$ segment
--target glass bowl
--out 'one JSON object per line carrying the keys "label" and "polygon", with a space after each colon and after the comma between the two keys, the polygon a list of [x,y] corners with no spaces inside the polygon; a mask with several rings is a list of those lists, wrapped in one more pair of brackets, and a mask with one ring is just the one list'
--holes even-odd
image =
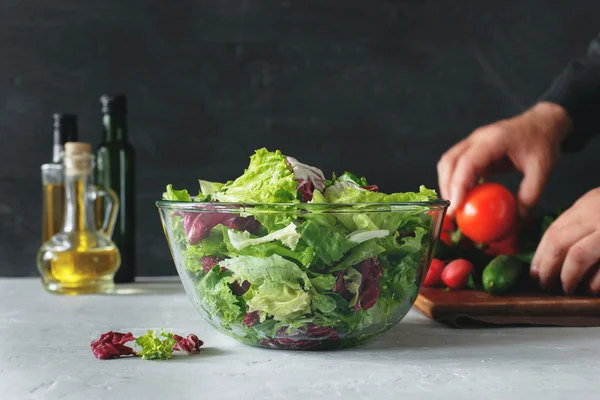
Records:
{"label": "glass bowl", "polygon": [[443,199],[427,202],[401,203],[309,204],[246,204],[158,201],[157,205],[173,259],[187,295],[203,317],[218,330],[248,345],[281,349],[328,349],[352,346],[385,332],[400,322],[413,305],[434,253],[444,216],[449,203]]}

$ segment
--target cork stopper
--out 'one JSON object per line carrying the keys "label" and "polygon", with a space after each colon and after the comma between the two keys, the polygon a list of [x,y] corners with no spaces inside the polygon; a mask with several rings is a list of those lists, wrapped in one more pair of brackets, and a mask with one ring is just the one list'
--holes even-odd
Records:
{"label": "cork stopper", "polygon": [[91,146],[89,143],[77,142],[67,142],[65,145],[65,172],[66,176],[91,176],[92,170],[92,163]]}
{"label": "cork stopper", "polygon": [[77,153],[91,153],[91,144],[82,142],[69,142],[65,143],[65,154],[67,155]]}

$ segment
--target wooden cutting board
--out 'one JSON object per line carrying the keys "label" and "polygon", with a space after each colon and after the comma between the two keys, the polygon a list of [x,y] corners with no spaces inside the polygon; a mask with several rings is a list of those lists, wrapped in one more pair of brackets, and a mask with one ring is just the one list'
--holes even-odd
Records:
{"label": "wooden cutting board", "polygon": [[512,326],[516,325],[543,326],[574,326],[579,327],[600,326],[600,298],[581,296],[570,296],[552,295],[540,293],[526,293],[508,296],[493,296],[481,291],[466,290],[450,291],[438,288],[427,288],[423,287],[414,305],[424,314],[437,321],[459,328],[486,326]]}

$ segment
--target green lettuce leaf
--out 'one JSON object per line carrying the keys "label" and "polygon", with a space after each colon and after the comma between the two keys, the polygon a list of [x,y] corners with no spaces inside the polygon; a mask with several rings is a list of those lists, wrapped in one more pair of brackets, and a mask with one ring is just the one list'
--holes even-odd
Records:
{"label": "green lettuce leaf", "polygon": [[327,200],[332,203],[382,203],[395,202],[399,203],[408,202],[425,202],[437,199],[437,194],[434,190],[428,189],[424,186],[420,186],[419,192],[408,192],[389,194],[378,192],[373,192],[362,188],[351,181],[338,182],[326,189],[324,195]]}
{"label": "green lettuce leaf", "polygon": [[335,228],[328,224],[316,219],[312,219],[303,223],[300,228],[300,232],[303,240],[313,249],[315,253],[326,265],[330,265],[342,258],[348,251],[358,244],[347,239],[345,235],[341,233]]}
{"label": "green lettuce leaf", "polygon": [[250,158],[250,163],[244,174],[232,182],[224,185],[219,192],[215,193],[213,197],[217,200],[222,202],[271,203],[281,203],[298,202],[297,197],[297,183],[284,155],[279,151],[271,152],[264,148],[258,150]]}
{"label": "green lettuce leaf", "polygon": [[222,272],[220,266],[214,266],[211,270],[199,283],[197,287],[198,294],[202,301],[206,306],[206,311],[212,316],[216,316],[220,319],[223,326],[228,328],[243,315],[236,296],[232,292],[229,285],[235,281],[230,272],[226,271]]}
{"label": "green lettuce leaf", "polygon": [[267,231],[271,233],[283,229],[288,226],[295,221],[296,221],[299,216],[298,211],[288,211],[284,210],[277,212],[268,212],[272,210],[261,210],[261,207],[256,207],[256,212],[252,214]]}
{"label": "green lettuce leaf", "polygon": [[259,311],[263,320],[265,315],[270,315],[277,320],[290,320],[310,312],[311,292],[312,287],[308,276],[293,262],[285,259],[279,255],[275,254],[265,258],[260,258],[249,256],[240,256],[224,260],[219,264],[232,272],[236,280],[251,282],[252,288],[243,296],[249,309]]}
{"label": "green lettuce leaf", "polygon": [[319,275],[313,278],[309,278],[312,284],[315,289],[321,292],[328,292],[333,290],[335,286],[336,282],[336,276],[328,274],[322,274],[324,275]]}
{"label": "green lettuce leaf", "polygon": [[215,193],[222,189],[225,184],[223,183],[206,181],[204,180],[199,180],[200,188],[202,195],[207,196],[211,196]]}
{"label": "green lettuce leaf", "polygon": [[[356,214],[335,214],[339,221],[350,231],[363,230],[386,230],[393,232],[404,226],[410,225],[415,221],[420,222],[415,226],[422,226],[425,222],[425,217],[432,218],[424,213],[429,209],[425,206],[403,207],[396,210],[390,205],[388,212],[370,212],[367,208],[364,213]],[[374,192],[363,189],[350,181],[336,183],[325,191],[325,198],[332,203],[379,203],[402,202],[422,202],[434,200],[437,196],[436,192],[421,186],[419,192],[412,192],[389,194]]]}
{"label": "green lettuce leaf", "polygon": [[325,294],[315,293],[313,296],[313,305],[315,309],[325,314],[328,314],[334,311],[337,305],[337,304],[334,298]]}
{"label": "green lettuce leaf", "polygon": [[136,339],[135,343],[142,348],[137,352],[137,354],[142,356],[142,360],[165,360],[172,357],[173,347],[177,344],[172,333],[166,333],[161,329],[160,336],[164,338],[162,341],[155,333],[154,330],[148,330],[146,335],[141,336]]}
{"label": "green lettuce leaf", "polygon": [[260,285],[252,297],[246,300],[248,306],[250,311],[258,311],[261,315],[271,315],[275,320],[284,321],[289,321],[302,315],[310,312],[311,294],[303,290],[297,285],[284,284],[274,281],[267,281]]}
{"label": "green lettuce leaf", "polygon": [[194,245],[188,245],[186,249],[182,249],[181,252],[184,260],[184,264],[187,270],[197,273],[203,273],[201,258],[204,256],[209,256],[226,257],[231,254],[223,237],[223,225],[218,225],[212,229],[208,237]]}
{"label": "green lettuce leaf", "polygon": [[162,196],[163,200],[176,201],[183,201],[187,202],[191,201],[191,197],[188,192],[188,191],[184,189],[182,190],[175,190],[171,184],[169,184],[166,188],[166,192],[164,192]]}
{"label": "green lettuce leaf", "polygon": [[385,297],[395,299],[401,303],[407,298],[412,298],[416,296],[417,292],[417,285],[416,278],[419,272],[423,269],[424,257],[424,253],[416,253],[403,257],[399,258],[388,256],[380,256],[379,260],[382,264],[383,275],[380,279],[380,287],[382,290],[380,297]]}
{"label": "green lettuce leaf", "polygon": [[360,186],[369,186],[369,185],[365,177],[360,177],[350,172],[346,171],[336,179],[338,180],[336,181],[342,182],[346,181],[350,181],[355,183]]}
{"label": "green lettuce leaf", "polygon": [[395,235],[380,239],[379,243],[384,247],[387,254],[397,255],[418,253],[422,251],[425,243],[426,245],[428,231],[421,227],[414,228],[415,237],[408,236],[401,239],[399,244],[398,241],[399,234],[397,231]]}
{"label": "green lettuce leaf", "polygon": [[356,248],[352,249],[349,255],[341,262],[333,268],[330,269],[331,272],[337,271],[344,270],[349,267],[356,265],[366,259],[375,257],[384,252],[385,248],[381,246],[374,240],[370,240],[360,244]]}

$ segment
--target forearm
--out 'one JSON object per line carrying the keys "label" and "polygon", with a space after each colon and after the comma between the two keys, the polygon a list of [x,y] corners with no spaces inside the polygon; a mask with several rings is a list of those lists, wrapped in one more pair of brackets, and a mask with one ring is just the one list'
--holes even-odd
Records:
{"label": "forearm", "polygon": [[571,124],[562,146],[563,150],[567,152],[574,152],[582,150],[592,137],[600,133],[600,36],[599,34],[589,47],[588,53],[584,57],[573,60],[567,67],[554,81],[552,85],[541,98],[540,101],[557,104],[563,108],[569,116]]}

